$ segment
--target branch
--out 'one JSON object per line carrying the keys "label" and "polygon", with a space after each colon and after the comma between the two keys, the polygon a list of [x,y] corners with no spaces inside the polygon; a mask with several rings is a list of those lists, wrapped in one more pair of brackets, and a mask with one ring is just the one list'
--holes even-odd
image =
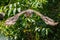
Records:
{"label": "branch", "polygon": [[[33,11],[36,15],[40,16],[43,21],[48,25],[54,26],[58,24],[58,22],[54,22],[54,20],[48,17],[43,15],[39,12],[31,9],[29,9],[24,11],[23,11],[10,18],[8,18],[5,22],[6,25],[14,25],[18,19],[20,15],[24,14],[24,13],[28,14],[26,13],[27,11],[29,15],[30,13],[31,15]],[[26,14],[26,16],[27,16],[27,15]]]}

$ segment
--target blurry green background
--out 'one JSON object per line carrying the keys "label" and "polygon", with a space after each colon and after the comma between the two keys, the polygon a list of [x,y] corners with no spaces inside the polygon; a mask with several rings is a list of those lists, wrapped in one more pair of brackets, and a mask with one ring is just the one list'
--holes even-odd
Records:
{"label": "blurry green background", "polygon": [[[8,38],[8,40],[12,39],[10,40],[60,40],[60,4],[60,0],[0,0],[0,12],[4,12],[6,14],[3,20],[0,20],[0,33],[4,35],[4,36]],[[4,24],[6,19],[10,17],[15,15],[16,14],[21,11],[26,10],[27,9],[31,9],[41,12],[42,14],[47,16],[53,19],[54,20],[59,22],[59,24],[56,26],[52,26],[46,25],[42,19],[38,16],[36,14],[32,14],[34,15],[30,18],[27,18],[23,15],[21,15],[19,19],[17,21],[15,25],[9,26],[5,26]],[[2,38],[2,40],[3,40],[3,39]],[[5,40],[6,40],[6,39],[5,38]],[[9,38],[10,38],[10,39],[9,39]]]}

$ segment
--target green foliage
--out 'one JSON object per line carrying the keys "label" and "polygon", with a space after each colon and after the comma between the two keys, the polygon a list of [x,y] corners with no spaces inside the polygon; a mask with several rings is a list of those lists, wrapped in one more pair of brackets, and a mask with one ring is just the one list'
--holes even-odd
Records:
{"label": "green foliage", "polygon": [[[27,9],[33,9],[42,13],[43,15],[49,16],[50,18],[54,19],[56,21],[60,22],[60,1],[59,0],[10,0],[10,3],[9,0],[2,0],[3,2],[0,1],[0,2],[2,6],[0,7],[0,12],[5,12],[6,16],[5,17],[4,20],[0,21],[0,32],[3,33],[4,35],[9,37],[10,36],[12,39],[14,39],[14,40],[59,40],[60,39],[60,24],[58,24],[57,26],[49,26],[49,25],[46,25],[40,17],[35,14],[32,14],[32,17],[25,17],[24,14],[20,16],[15,25],[7,26],[4,23],[6,23],[4,22],[8,18],[16,14],[17,13]],[[5,4],[6,6],[4,6]],[[3,5],[2,4],[3,4]]]}

